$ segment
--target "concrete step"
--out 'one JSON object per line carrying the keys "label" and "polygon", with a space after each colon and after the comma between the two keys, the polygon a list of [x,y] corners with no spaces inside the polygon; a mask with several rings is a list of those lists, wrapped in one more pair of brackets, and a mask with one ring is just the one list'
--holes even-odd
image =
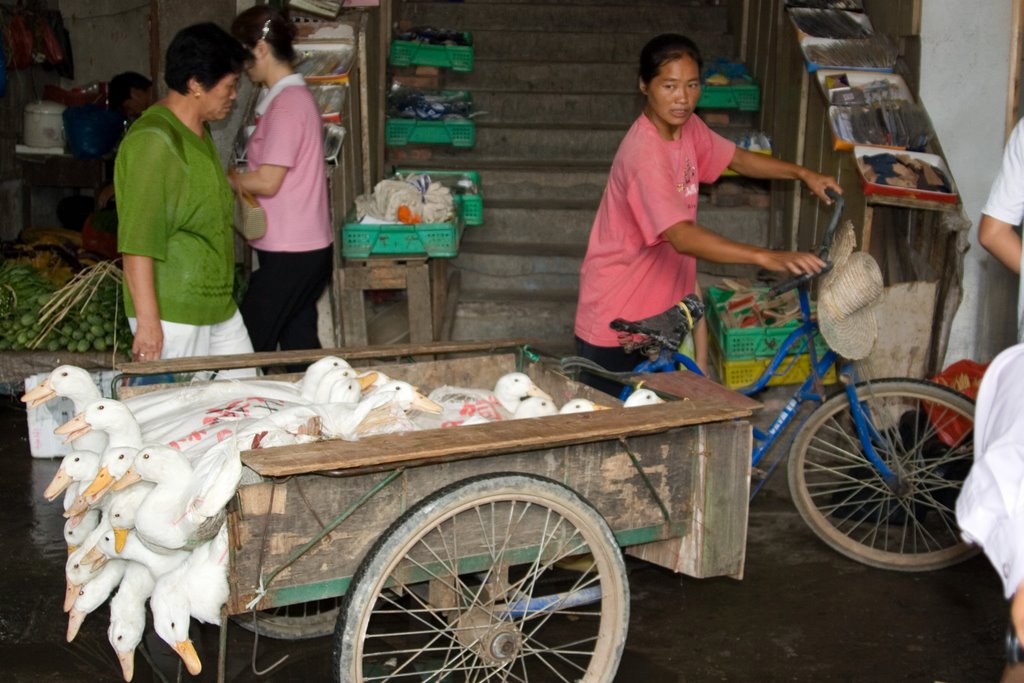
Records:
{"label": "concrete step", "polygon": [[[573,202],[561,200],[540,200],[525,198],[510,201],[500,200],[488,201],[485,194],[484,207],[484,225],[468,228],[463,237],[463,251],[468,249],[481,250],[484,243],[511,244],[518,243],[586,246],[599,201],[578,200]],[[755,244],[766,244],[768,239],[768,215],[766,210],[746,206],[722,208],[711,205],[708,197],[701,195],[698,216],[702,225],[732,240]]]}
{"label": "concrete step", "polygon": [[461,293],[452,331],[452,340],[498,339],[512,337],[525,337],[534,338],[547,342],[541,347],[548,351],[555,345],[567,350],[572,347],[574,322],[577,297],[576,291],[547,291],[512,299],[499,292],[464,289]]}
{"label": "concrete step", "polygon": [[458,257],[452,261],[452,266],[460,271],[461,287],[473,290],[487,290],[499,293],[510,298],[518,298],[525,295],[556,290],[574,291],[578,288],[579,272],[585,252],[585,245],[555,245],[544,243],[510,242],[483,244],[484,250],[462,249]]}
{"label": "concrete step", "polygon": [[475,60],[473,71],[446,73],[445,83],[448,89],[474,91],[481,89],[500,91],[563,93],[623,93],[631,95],[638,90],[637,66],[633,63],[609,61],[597,62],[569,62],[559,63],[498,59],[494,60]]}
{"label": "concrete step", "polygon": [[447,145],[435,145],[432,149],[432,160],[449,157],[459,158],[463,160],[484,158],[496,160],[569,159],[591,163],[603,163],[609,167],[626,128],[619,126],[606,127],[581,125],[510,124],[493,123],[481,119],[477,121],[474,148],[462,149]]}
{"label": "concrete step", "polygon": [[[626,92],[548,92],[480,89],[472,88],[473,109],[478,113],[478,121],[491,123],[558,124],[576,125],[583,124],[606,126],[621,126],[623,131],[633,122],[643,109],[645,102],[637,90]],[[758,113],[733,110],[709,110],[699,109],[698,112],[711,127],[727,137],[732,132],[757,129]],[[716,124],[724,117],[729,121],[727,125]]]}
{"label": "concrete step", "polygon": [[596,93],[559,93],[494,90],[472,88],[473,108],[479,114],[479,121],[511,123],[535,123],[556,122],[570,124],[595,124],[620,126],[624,132],[643,108],[643,103],[639,92]]}
{"label": "concrete step", "polygon": [[[650,29],[638,32],[579,33],[569,29],[560,32],[550,28],[544,31],[500,30],[480,30],[473,32],[474,60],[494,60],[509,59],[526,61],[565,62],[621,62],[637,65],[641,49],[657,32]],[[688,34],[697,44],[706,61],[719,57],[736,58],[736,41],[733,35],[720,32]]]}
{"label": "concrete step", "polygon": [[577,32],[616,33],[648,32],[652,34],[675,27],[685,27],[686,31],[696,34],[706,32],[726,33],[728,29],[728,15],[726,6],[689,6],[678,3],[632,4],[570,4],[546,1],[513,3],[481,3],[415,2],[405,1],[398,7],[398,17],[414,25],[424,25],[470,31],[515,29],[521,31],[571,30]]}

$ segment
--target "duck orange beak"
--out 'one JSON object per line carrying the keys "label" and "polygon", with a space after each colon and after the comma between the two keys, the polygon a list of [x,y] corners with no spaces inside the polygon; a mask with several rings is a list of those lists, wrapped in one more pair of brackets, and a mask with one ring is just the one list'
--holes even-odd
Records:
{"label": "duck orange beak", "polygon": [[191,675],[196,676],[201,672],[202,668],[201,662],[191,640],[187,640],[176,643],[174,648],[185,664],[187,669]]}
{"label": "duck orange beak", "polygon": [[87,553],[83,556],[80,563],[84,565],[92,565],[91,572],[96,572],[106,563],[108,559],[106,555],[97,548],[94,547]]}
{"label": "duck orange beak", "polygon": [[102,466],[94,479],[80,496],[93,503],[99,500],[114,483],[115,481],[106,466]]}
{"label": "duck orange beak", "polygon": [[50,385],[48,378],[40,384],[23,394],[19,400],[27,404],[26,408],[30,410],[39,406],[45,403],[53,398],[57,395]]}
{"label": "duck orange beak", "polygon": [[64,517],[69,519],[80,516],[89,509],[89,504],[85,498],[86,497],[79,495],[72,504],[63,514]]}
{"label": "duck orange beak", "polygon": [[52,501],[64,491],[72,483],[73,479],[65,471],[61,466],[58,470],[45,490],[44,489],[43,495],[48,501]]}
{"label": "duck orange beak", "polygon": [[122,528],[114,528],[113,531],[115,539],[115,551],[119,554],[121,553],[126,543],[130,529]]}
{"label": "duck orange beak", "polygon": [[411,407],[421,411],[437,414],[441,414],[443,410],[442,406],[418,392],[417,392],[412,402]]}
{"label": "duck orange beak", "polygon": [[118,480],[114,481],[111,487],[112,491],[121,491],[129,486],[142,480],[142,478],[135,470],[133,465]]}
{"label": "duck orange beak", "polygon": [[84,414],[80,413],[67,422],[54,429],[54,434],[59,435],[64,435],[65,439],[64,443],[69,443],[91,431],[92,427],[85,419]]}
{"label": "duck orange beak", "polygon": [[379,376],[379,373],[371,371],[355,378],[358,382],[362,390],[365,391],[372,386]]}
{"label": "duck orange beak", "polygon": [[76,545],[68,544],[67,547],[67,551],[68,555],[70,555],[75,552],[78,548],[80,546]]}

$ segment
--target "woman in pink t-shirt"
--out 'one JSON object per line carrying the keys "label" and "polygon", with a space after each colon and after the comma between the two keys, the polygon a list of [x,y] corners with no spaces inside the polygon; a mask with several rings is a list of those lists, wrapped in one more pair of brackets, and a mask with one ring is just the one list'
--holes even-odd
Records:
{"label": "woman in pink t-shirt", "polygon": [[[602,200],[594,222],[582,268],[575,327],[577,353],[612,371],[628,371],[644,359],[637,353],[625,354],[609,324],[615,318],[639,320],[661,313],[697,289],[696,262],[698,258],[720,263],[750,264],[771,270],[795,273],[816,272],[825,264],[812,253],[779,251],[732,241],[697,224],[698,184],[714,182],[727,167],[752,178],[801,180],[827,204],[826,189],[842,192],[835,179],[791,163],[744,150],[709,129],[694,112],[701,93],[702,62],[698,48],[688,37],[666,33],[649,41],[640,54],[639,86],[647,101],[643,112],[632,125],[617,151]],[[694,335],[697,364],[706,369],[707,339],[703,320]],[[622,385],[584,372],[582,381],[616,395]]]}
{"label": "woman in pink t-shirt", "polygon": [[319,110],[302,76],[293,71],[295,25],[278,11],[266,5],[258,5],[238,15],[232,25],[232,33],[255,56],[246,69],[251,80],[267,88],[256,105],[256,126],[247,143],[247,173],[234,175],[234,183],[257,197],[266,214],[266,235],[249,243],[257,255],[258,269],[254,271],[240,309],[256,351],[289,350],[319,348],[316,303],[331,277],[333,238],[329,219],[322,125]]}

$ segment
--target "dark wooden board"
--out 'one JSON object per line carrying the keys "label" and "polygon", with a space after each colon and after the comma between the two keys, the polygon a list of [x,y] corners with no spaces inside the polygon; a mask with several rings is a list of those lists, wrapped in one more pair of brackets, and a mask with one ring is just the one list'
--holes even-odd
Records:
{"label": "dark wooden board", "polygon": [[533,343],[533,340],[519,338],[487,340],[472,342],[444,342],[428,344],[411,344],[388,346],[348,347],[341,348],[267,352],[214,356],[205,356],[138,362],[120,362],[115,364],[116,369],[127,375],[139,375],[202,371],[207,370],[310,363],[327,355],[337,355],[350,361],[357,360],[395,358],[424,355],[477,352],[512,348]]}

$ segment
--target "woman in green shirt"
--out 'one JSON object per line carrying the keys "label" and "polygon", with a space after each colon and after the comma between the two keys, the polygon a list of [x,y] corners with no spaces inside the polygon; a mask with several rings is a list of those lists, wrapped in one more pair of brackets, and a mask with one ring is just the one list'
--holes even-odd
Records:
{"label": "woman in green shirt", "polygon": [[213,23],[202,23],[180,30],[168,47],[165,64],[166,97],[147,109],[126,134],[117,154],[114,178],[119,223],[118,248],[124,258],[126,310],[135,336],[132,349],[135,360],[252,352],[252,346],[232,296],[234,275],[233,196],[207,123],[226,118],[236,97],[236,83],[250,53],[230,35]]}

